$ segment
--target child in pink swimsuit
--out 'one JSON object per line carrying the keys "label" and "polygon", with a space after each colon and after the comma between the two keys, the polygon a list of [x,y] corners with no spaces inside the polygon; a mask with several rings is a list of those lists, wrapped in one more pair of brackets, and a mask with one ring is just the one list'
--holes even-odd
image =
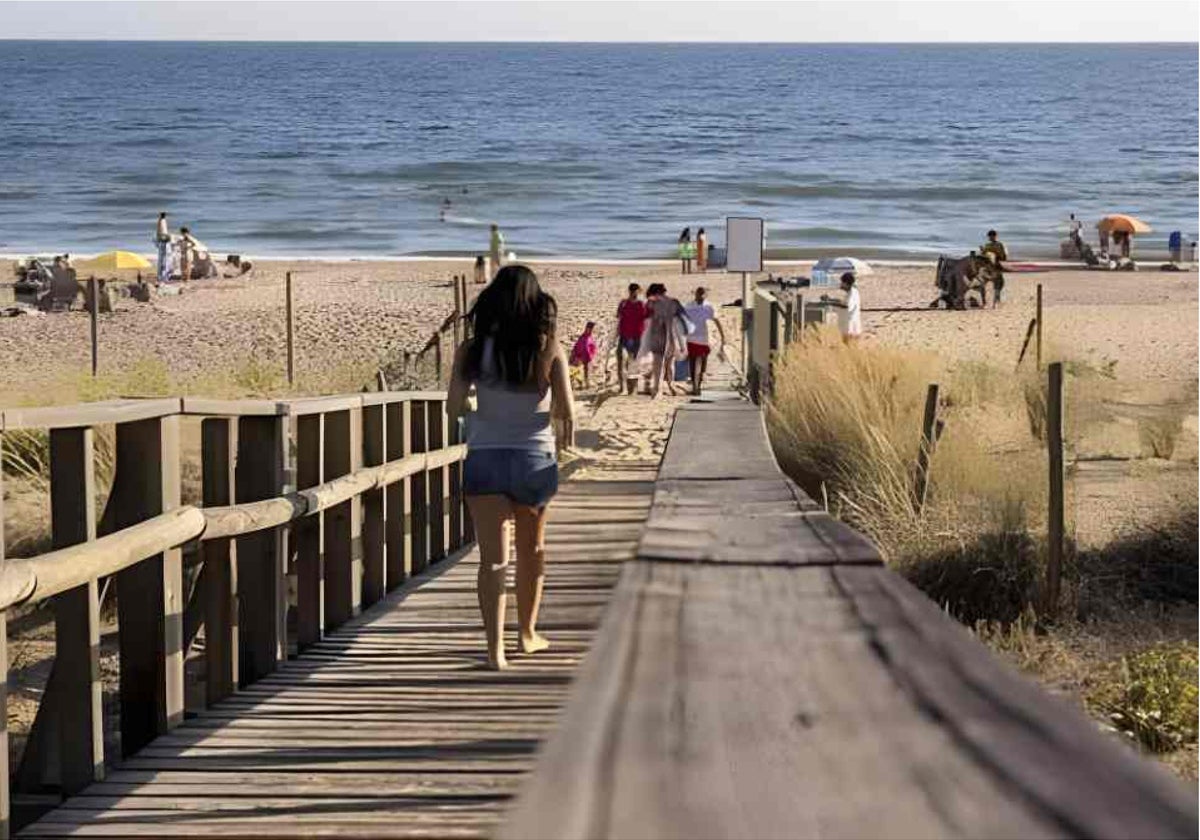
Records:
{"label": "child in pink swimsuit", "polygon": [[597,355],[597,347],[594,335],[595,323],[588,321],[584,331],[574,344],[570,357],[570,365],[575,366],[582,366],[584,375],[584,387],[590,387],[590,365]]}

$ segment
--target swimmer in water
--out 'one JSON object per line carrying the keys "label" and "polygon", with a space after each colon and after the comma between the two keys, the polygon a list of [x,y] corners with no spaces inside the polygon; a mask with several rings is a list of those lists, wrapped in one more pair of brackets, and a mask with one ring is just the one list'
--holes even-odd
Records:
{"label": "swimmer in water", "polygon": [[442,204],[439,213],[439,221],[444,222],[446,221],[446,216],[447,212],[451,206],[451,200],[447,197],[443,197]]}

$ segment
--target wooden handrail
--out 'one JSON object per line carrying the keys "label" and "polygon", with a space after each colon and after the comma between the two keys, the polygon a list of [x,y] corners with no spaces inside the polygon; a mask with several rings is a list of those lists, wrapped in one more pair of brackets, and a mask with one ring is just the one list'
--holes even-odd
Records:
{"label": "wooden handrail", "polygon": [[8,561],[0,578],[0,610],[24,603],[36,603],[100,577],[112,575],[146,558],[194,540],[204,541],[242,536],[282,525],[328,509],[369,490],[382,489],[401,479],[464,459],[467,447],[459,444],[429,453],[418,453],[358,471],[311,488],[265,500],[211,508],[185,506],[87,543],[82,543],[26,559]]}

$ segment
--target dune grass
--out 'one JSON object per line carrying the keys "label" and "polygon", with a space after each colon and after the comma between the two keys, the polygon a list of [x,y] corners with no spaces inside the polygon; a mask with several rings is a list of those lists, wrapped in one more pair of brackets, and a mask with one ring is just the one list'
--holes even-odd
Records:
{"label": "dune grass", "polygon": [[[1175,769],[1194,779],[1195,723],[1196,649],[1180,631],[1178,616],[1167,618],[1175,603],[1196,604],[1197,553],[1195,508],[1176,513],[1100,548],[1077,551],[1069,540],[1062,602],[1055,617],[1039,615],[1046,560],[1045,386],[1035,370],[1011,372],[976,362],[951,362],[937,356],[875,344],[844,345],[835,331],[809,331],[803,341],[789,346],[776,366],[774,397],[768,405],[768,426],[780,465],[815,499],[827,499],[830,511],[873,538],[887,562],[999,652],[1052,685],[1074,693],[1100,723],[1154,752],[1192,751]],[[928,494],[923,508],[916,503],[914,484],[926,390],[933,381],[940,384],[940,416],[946,425],[931,458]],[[1111,377],[1111,371],[1067,365],[1068,385],[1084,400],[1099,392],[1094,382]]]}

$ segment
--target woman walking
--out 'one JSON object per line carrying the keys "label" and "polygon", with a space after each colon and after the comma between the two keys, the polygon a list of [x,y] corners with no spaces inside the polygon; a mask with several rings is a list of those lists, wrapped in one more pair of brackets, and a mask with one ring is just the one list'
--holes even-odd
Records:
{"label": "woman walking", "polygon": [[697,270],[701,273],[706,272],[708,255],[707,250],[708,247],[707,236],[704,228],[699,228],[696,237],[695,249],[696,263]]}
{"label": "woman walking", "polygon": [[649,320],[643,338],[643,346],[639,355],[649,354],[651,358],[651,372],[650,397],[657,397],[661,391],[662,381],[666,382],[669,393],[675,396],[674,379],[674,363],[686,357],[687,318],[683,308],[679,301],[668,295],[665,285],[656,282],[647,288],[647,305]]}
{"label": "woman walking", "polygon": [[557,308],[554,299],[542,290],[533,271],[519,264],[503,267],[481,293],[467,316],[473,335],[457,352],[447,405],[452,420],[464,412],[470,386],[476,387],[477,409],[466,418],[468,456],[464,466],[463,488],[479,544],[478,598],[487,640],[488,666],[494,669],[506,668],[504,633],[508,557],[507,522],[514,521],[517,559],[516,586],[520,650],[528,655],[549,647],[549,642],[535,630],[545,575],[544,534],[548,505],[558,488],[558,468],[551,416],[570,424],[573,420],[573,403],[566,357],[555,337]]}
{"label": "woman walking", "polygon": [[681,263],[681,273],[686,274],[692,273],[692,260],[694,256],[694,246],[691,238],[690,227],[685,227],[681,233],[677,243],[678,253]]}

